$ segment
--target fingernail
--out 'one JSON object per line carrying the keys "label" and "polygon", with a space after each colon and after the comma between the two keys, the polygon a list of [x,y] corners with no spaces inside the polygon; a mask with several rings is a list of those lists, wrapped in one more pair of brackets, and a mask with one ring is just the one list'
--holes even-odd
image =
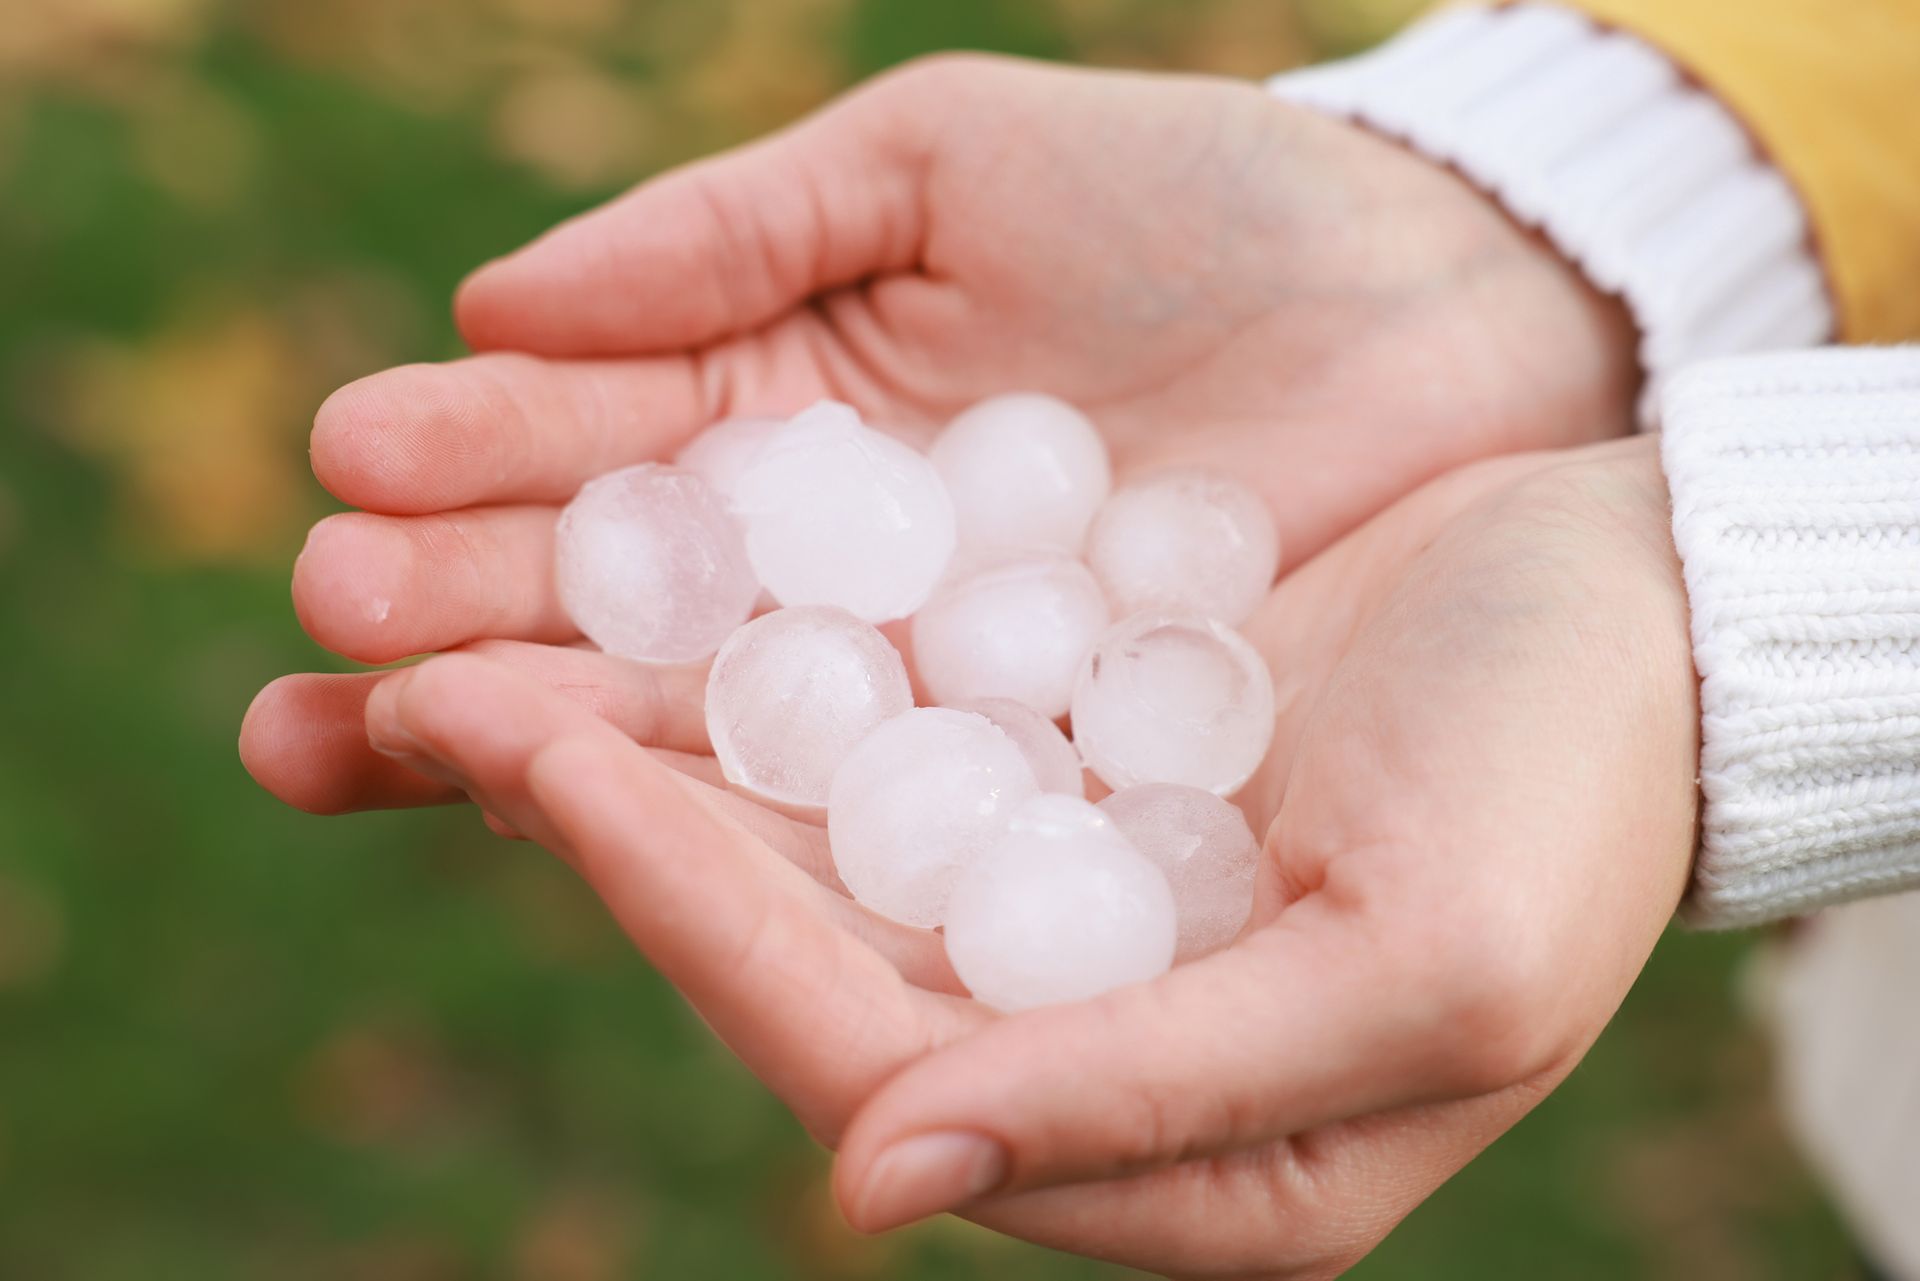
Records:
{"label": "fingernail", "polygon": [[1010,1161],[1002,1144],[974,1132],[938,1131],[902,1140],[880,1153],[867,1176],[853,1216],[856,1227],[871,1232],[886,1230],[938,1213],[959,1208],[999,1187],[1007,1177]]}

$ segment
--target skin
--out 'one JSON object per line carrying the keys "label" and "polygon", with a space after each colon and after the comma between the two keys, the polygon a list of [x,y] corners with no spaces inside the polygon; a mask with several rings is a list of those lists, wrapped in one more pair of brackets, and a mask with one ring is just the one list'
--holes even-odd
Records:
{"label": "skin", "polygon": [[[784,134],[650,183],[475,274],[456,303],[474,358],[377,374],[335,394],[315,420],[314,469],[356,512],[317,525],[295,570],[295,608],[316,640],[365,662],[458,649],[400,673],[286,677],[261,692],[242,730],[242,756],[259,781],[291,803],[320,812],[476,798],[500,831],[525,831],[576,867],[640,947],[838,1158],[835,1187],[851,1222],[873,1231],[949,1208],[1030,1240],[1187,1276],[1320,1276],[1340,1271],[1565,1076],[1615,1009],[1683,891],[1693,832],[1695,721],[1685,611],[1656,458],[1644,440],[1564,450],[1621,431],[1633,393],[1630,336],[1617,310],[1455,178],[1378,140],[1227,82],[1063,71],[967,57],[886,76]],[[1227,951],[1091,1002],[1000,1017],[963,997],[933,935],[878,920],[839,893],[820,833],[716,788],[695,671],[642,668],[584,648],[554,601],[550,557],[555,506],[591,474],[669,452],[706,421],[836,396],[907,432],[1009,386],[1046,389],[1087,407],[1107,437],[1121,478],[1177,461],[1230,469],[1270,499],[1291,571],[1246,630],[1275,669],[1281,703],[1273,755],[1238,800],[1267,842],[1255,920]]]}

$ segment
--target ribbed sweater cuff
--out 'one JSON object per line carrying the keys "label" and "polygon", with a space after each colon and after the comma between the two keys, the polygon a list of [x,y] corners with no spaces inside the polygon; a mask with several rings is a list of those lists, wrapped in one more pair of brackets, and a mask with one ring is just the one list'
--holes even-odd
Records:
{"label": "ribbed sweater cuff", "polygon": [[1686,916],[1704,927],[1732,927],[1798,913],[1826,904],[1920,885],[1920,349],[1834,349],[1714,361],[1678,375],[1663,402],[1663,460],[1673,499],[1673,528],[1687,583],[1702,707],[1702,835]]}
{"label": "ribbed sweater cuff", "polygon": [[1277,96],[1367,125],[1449,165],[1503,204],[1516,220],[1543,233],[1602,290],[1622,297],[1639,326],[1649,416],[1664,376],[1697,358],[1801,347],[1827,340],[1834,323],[1825,283],[1810,249],[1807,220],[1792,187],[1758,154],[1737,119],[1711,94],[1688,83],[1666,56],[1636,37],[1604,31],[1576,11],[1539,3],[1445,9],[1367,55],[1275,76],[1267,84]]}

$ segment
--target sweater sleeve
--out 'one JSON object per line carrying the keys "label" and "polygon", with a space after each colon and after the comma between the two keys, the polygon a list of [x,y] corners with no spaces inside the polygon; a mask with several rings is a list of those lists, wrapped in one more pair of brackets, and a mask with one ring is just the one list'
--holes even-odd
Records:
{"label": "sweater sleeve", "polygon": [[1717,355],[1809,346],[1831,338],[1835,321],[1801,201],[1728,107],[1689,79],[1664,50],[1635,35],[1607,30],[1568,4],[1525,4],[1445,8],[1368,55],[1274,77],[1269,88],[1282,97],[1354,120],[1451,166],[1502,204],[1516,220],[1541,232],[1601,289],[1621,297],[1636,321],[1647,388],[1641,415],[1650,421],[1664,376],[1692,361]]}
{"label": "sweater sleeve", "polygon": [[1700,926],[1727,927],[1760,922],[1844,900],[1920,886],[1920,348],[1848,349],[1751,356],[1701,365],[1676,377],[1664,396],[1662,452],[1673,501],[1673,529],[1688,591],[1702,714],[1702,832],[1687,915]]}
{"label": "sweater sleeve", "polygon": [[[1573,205],[1645,225],[1616,226],[1606,265],[1634,259],[1632,239],[1662,240],[1717,221],[1723,252],[1781,234],[1784,226],[1763,205],[1723,189],[1702,213],[1680,198],[1723,184],[1743,133],[1765,169],[1783,176],[1809,221],[1794,229],[1817,254],[1837,316],[1836,336],[1855,344],[1920,338],[1920,0],[1559,0],[1545,3],[1448,5],[1371,54],[1274,78],[1275,92],[1360,119],[1459,166],[1591,269],[1583,250],[1598,232],[1574,215],[1563,236],[1556,214]],[[1595,281],[1623,293],[1646,328],[1673,329],[1605,267]],[[1720,340],[1724,351],[1781,345]],[[1671,263],[1640,262],[1649,273],[1670,273]]]}
{"label": "sweater sleeve", "polygon": [[1855,343],[1900,341],[1920,337],[1920,117],[1920,0],[1566,0],[1611,29],[1638,35],[1661,49],[1745,122],[1767,157],[1794,185],[1811,217],[1814,235],[1840,309],[1840,337]]}

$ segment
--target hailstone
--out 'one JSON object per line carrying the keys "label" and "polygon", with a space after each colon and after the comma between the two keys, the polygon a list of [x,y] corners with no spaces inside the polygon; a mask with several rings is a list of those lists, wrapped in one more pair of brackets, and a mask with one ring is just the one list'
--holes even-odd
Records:
{"label": "hailstone", "polygon": [[1118,616],[1146,610],[1199,614],[1234,626],[1249,616],[1271,589],[1278,568],[1279,542],[1271,513],[1257,493],[1229,477],[1194,468],[1179,468],[1156,473],[1116,491],[1097,515],[1087,541],[1086,558]]}
{"label": "hailstone", "polygon": [[905,617],[923,605],[945,572],[956,544],[953,505],[934,466],[916,450],[862,423],[857,413],[846,405],[823,400],[774,431],[736,481],[732,508],[745,524],[747,554],[760,581],[781,605],[836,605],[871,623]]}
{"label": "hailstone", "polygon": [[832,779],[828,806],[828,832],[835,868],[855,900],[903,924],[932,928],[942,921],[954,881],[1002,832],[1012,811],[1040,790],[1024,755],[1008,736],[982,715],[942,708],[918,708],[903,713],[869,733],[846,758]]}
{"label": "hailstone", "polygon": [[1123,835],[1166,876],[1176,904],[1178,931],[1177,964],[1226,946],[1240,931],[1251,912],[1260,848],[1240,808],[1212,793],[1182,784],[1150,783],[1121,789],[1098,804]]}
{"label": "hailstone", "polygon": [[721,647],[708,676],[705,709],[709,739],[724,776],[732,785],[792,814],[816,818],[827,804],[831,780],[844,759],[869,732],[913,707],[911,688],[902,657],[875,628],[841,609],[824,605],[775,610],[739,628]]}
{"label": "hailstone", "polygon": [[1122,985],[1149,980],[1170,968],[1176,948],[1176,907],[1164,874],[1135,849],[1099,809],[1080,798],[1042,794],[1015,811],[1002,838],[960,876],[948,904],[944,943],[955,972],[976,999],[1005,1011],[1089,998]]}
{"label": "hailstone", "polygon": [[1204,618],[1146,613],[1125,618],[1104,635],[1084,664],[1072,700],[1073,739],[1088,767],[1115,791],[1144,782],[1180,782],[1224,796],[1237,792],[1263,761],[1275,731],[1275,704],[1272,680],[1264,661],[1240,635],[1223,625]]}
{"label": "hailstone", "polygon": [[682,663],[707,658],[748,617],[759,590],[739,527],[719,495],[694,472],[647,462],[608,473],[585,483],[560,515],[555,533],[555,576],[561,604],[582,633],[609,654],[651,662]]}
{"label": "hailstone", "polygon": [[947,705],[978,698],[1006,698],[1023,703],[1051,719],[1067,713],[1081,663],[1111,619],[1097,582],[1082,563],[1060,554],[1017,559],[963,579],[939,591],[913,618],[911,635],[915,664],[933,699]]}

